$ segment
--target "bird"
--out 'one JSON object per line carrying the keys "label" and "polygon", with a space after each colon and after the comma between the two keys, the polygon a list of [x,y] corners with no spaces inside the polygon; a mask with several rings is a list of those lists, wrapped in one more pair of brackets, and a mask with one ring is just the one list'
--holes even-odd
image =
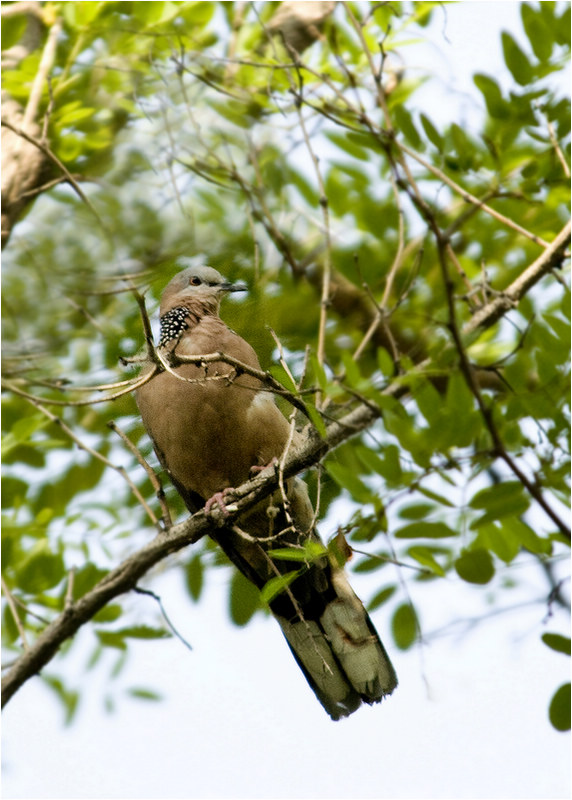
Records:
{"label": "bird", "polygon": [[320,37],[320,30],[328,16],[333,12],[336,3],[325,0],[319,3],[315,2],[306,2],[302,0],[288,0],[282,2],[267,24],[267,30],[271,35],[281,37],[288,48],[293,48],[299,55]]}
{"label": "bird", "polygon": [[[163,361],[175,365],[159,373],[148,363],[143,369],[152,372],[149,380],[137,390],[136,400],[143,422],[162,467],[192,513],[204,507],[208,512],[216,502],[226,514],[225,493],[251,478],[254,473],[281,458],[286,448],[299,448],[303,435],[294,430],[260,379],[220,360],[206,363],[180,363],[172,358],[221,353],[257,371],[261,368],[253,347],[224,323],[219,314],[222,297],[248,288],[243,283],[232,283],[210,266],[190,266],[175,275],[163,291],[160,303],[160,335],[157,350]],[[268,603],[278,623],[296,660],[320,703],[334,721],[350,715],[363,704],[378,703],[398,686],[395,670],[366,610],[351,587],[343,567],[321,542],[306,484],[299,476],[287,481],[284,491],[264,500],[234,522],[213,527],[209,534],[243,575],[261,590],[272,579],[284,576],[280,590]],[[301,560],[293,562],[283,548],[302,553]]]}

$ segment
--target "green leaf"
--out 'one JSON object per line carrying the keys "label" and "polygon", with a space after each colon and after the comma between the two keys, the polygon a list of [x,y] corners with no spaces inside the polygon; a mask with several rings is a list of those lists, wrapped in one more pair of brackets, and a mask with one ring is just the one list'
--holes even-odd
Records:
{"label": "green leaf", "polygon": [[132,638],[149,640],[154,639],[161,639],[170,638],[172,634],[168,630],[161,628],[155,628],[144,625],[138,625],[134,626],[130,626],[114,632],[126,638]]}
{"label": "green leaf", "polygon": [[417,486],[417,491],[421,494],[430,499],[440,504],[448,507],[455,508],[455,504],[448,499],[444,496],[426,488],[421,486]]}
{"label": "green leaf", "polygon": [[261,600],[259,590],[238,571],[234,569],[231,581],[230,590],[230,604],[229,608],[230,616],[234,624],[240,626],[244,626],[251,618],[255,612],[261,608]]}
{"label": "green leaf", "polygon": [[160,701],[164,698],[161,694],[145,688],[135,687],[131,687],[127,692],[131,697],[148,701]]}
{"label": "green leaf", "polygon": [[502,525],[491,522],[479,527],[478,544],[484,548],[491,551],[506,563],[510,563],[520,552],[520,540],[517,534],[511,528],[511,518],[503,521]]}
{"label": "green leaf", "polygon": [[[211,20],[215,11],[216,4],[212,2],[205,2],[205,0],[197,0],[194,2],[185,3],[184,14],[185,18],[189,20],[194,25],[202,27]],[[181,7],[181,4],[177,2],[167,4],[171,6]]]}
{"label": "green leaf", "polygon": [[53,122],[58,132],[65,128],[73,126],[79,126],[78,124],[92,117],[97,112],[95,108],[86,107],[81,105],[80,101],[74,101],[59,108],[58,112],[53,115]]}
{"label": "green leaf", "polygon": [[391,585],[385,587],[377,592],[367,605],[368,612],[371,612],[382,605],[393,596],[397,589],[396,585]]}
{"label": "green leaf", "polygon": [[442,399],[432,383],[427,380],[423,380],[420,385],[415,387],[412,393],[420,412],[430,425],[437,424],[441,419],[441,412],[443,404]]}
{"label": "green leaf", "polygon": [[420,520],[430,515],[437,508],[434,504],[419,502],[415,502],[401,507],[399,511],[398,516],[403,519]]}
{"label": "green leaf", "polygon": [[443,577],[445,576],[445,572],[441,565],[437,562],[429,548],[418,546],[414,546],[408,549],[408,555],[414,559],[423,566],[427,568],[437,575]]}
{"label": "green leaf", "polygon": [[446,398],[446,412],[455,423],[450,426],[454,428],[455,446],[460,447],[466,447],[470,445],[478,433],[480,425],[480,417],[474,409],[475,400],[461,372],[454,372],[449,378],[447,385]]}
{"label": "green leaf", "polygon": [[353,567],[353,572],[360,573],[368,573],[377,570],[385,563],[385,559],[373,554],[364,557],[357,563]]}
{"label": "green leaf", "polygon": [[321,438],[325,438],[327,432],[325,424],[322,415],[312,403],[306,403],[306,409],[311,420],[316,430]]}
{"label": "green leaf", "polygon": [[327,548],[320,542],[309,540],[301,547],[278,548],[267,551],[273,560],[282,560],[309,563],[327,554]]}
{"label": "green leaf", "polygon": [[553,696],[549,708],[549,719],[554,728],[559,731],[568,731],[571,727],[571,684],[567,683],[559,687]]}
{"label": "green leaf", "polygon": [[106,647],[110,647],[124,651],[126,650],[127,646],[122,634],[111,631],[101,631],[97,630],[96,634],[102,645]]}
{"label": "green leaf", "polygon": [[45,684],[53,690],[64,706],[65,712],[65,724],[67,725],[72,722],[78,707],[79,699],[79,693],[74,690],[70,690],[66,688],[61,679],[54,676],[49,676],[42,672],[41,677]]}
{"label": "green leaf", "polygon": [[[572,10],[570,4],[565,5],[564,9],[560,17],[555,19],[555,23],[553,28],[554,32],[554,37],[557,43],[570,48],[571,40],[571,28],[572,30],[571,13]],[[544,5],[542,2],[540,6]]]}
{"label": "green leaf", "polygon": [[314,353],[310,354],[310,362],[312,369],[313,374],[315,377],[321,390],[325,393],[327,391],[329,384],[328,378],[325,370],[323,364],[320,363]]}
{"label": "green leaf", "polygon": [[18,445],[26,443],[30,441],[34,433],[45,428],[50,422],[42,415],[31,415],[17,421],[12,427],[10,433],[4,436],[2,440],[2,458],[5,459],[8,454]]}
{"label": "green leaf", "polygon": [[349,351],[345,350],[341,353],[347,382],[351,387],[358,391],[366,391],[370,385],[369,381],[362,376],[358,365]]}
{"label": "green leaf", "polygon": [[397,438],[401,447],[410,453],[416,464],[425,469],[430,466],[432,450],[427,439],[421,432],[417,430],[413,419],[403,412],[399,414],[384,409],[383,418],[386,430]]}
{"label": "green leaf", "polygon": [[489,582],[494,575],[494,567],[492,558],[490,554],[487,550],[481,548],[477,548],[473,550],[464,550],[455,563],[455,568],[459,576],[465,581],[476,584],[485,584]]}
{"label": "green leaf", "polygon": [[28,23],[26,13],[22,13],[12,17],[2,18],[1,23],[2,45],[2,50],[8,50],[18,43],[26,30]]}
{"label": "green leaf", "polygon": [[411,604],[403,604],[395,610],[392,620],[392,632],[396,644],[401,650],[406,650],[412,646],[417,637],[418,626],[416,614]]}
{"label": "green leaf", "polygon": [[405,138],[416,150],[424,150],[423,142],[415,126],[410,112],[402,105],[397,105],[393,111],[393,118],[396,124],[396,128],[403,134]]}
{"label": "green leaf", "polygon": [[29,486],[27,482],[18,478],[11,476],[2,476],[2,492],[1,501],[3,509],[11,508],[22,503],[25,499],[29,490]]}
{"label": "green leaf", "polygon": [[473,158],[476,150],[475,145],[463,129],[455,123],[452,123],[449,130],[450,137],[453,142],[455,151],[459,157],[459,165],[461,169],[468,169],[473,167]]}
{"label": "green leaf", "polygon": [[553,45],[553,37],[551,32],[545,22],[542,14],[535,9],[528,3],[522,3],[520,8],[523,25],[535,55],[542,62],[548,60],[551,56]]}
{"label": "green leaf", "polygon": [[384,347],[377,347],[377,362],[380,370],[384,377],[389,378],[395,374],[395,366],[392,358],[388,352]]}
{"label": "green leaf", "polygon": [[42,540],[35,544],[19,566],[17,573],[18,586],[25,592],[32,594],[39,594],[59,584],[65,574],[64,563],[62,555],[52,551],[47,540]]}
{"label": "green leaf", "polygon": [[444,146],[444,140],[431,121],[425,114],[421,113],[420,118],[422,125],[427,136],[431,143],[442,153]]}
{"label": "green leaf", "polygon": [[334,462],[330,460],[325,463],[326,470],[341,488],[346,489],[357,502],[364,503],[368,503],[372,501],[374,494],[360,479],[354,470],[342,464]]}
{"label": "green leaf", "polygon": [[369,161],[371,157],[371,153],[369,149],[364,149],[362,142],[358,138],[358,142],[354,141],[348,133],[341,133],[333,131],[329,131],[326,135],[329,140],[337,147],[354,158],[364,161]]}
{"label": "green leaf", "polygon": [[192,599],[196,601],[199,599],[202,591],[204,580],[204,570],[200,553],[198,553],[192,557],[186,566],[185,571],[186,586]]}
{"label": "green leaf", "polygon": [[366,468],[377,474],[381,475],[390,486],[395,486],[399,485],[402,479],[402,472],[399,454],[399,449],[394,445],[389,445],[383,448],[383,455],[381,458],[374,451],[362,446],[356,447],[356,452],[360,460]]}
{"label": "green leaf", "polygon": [[525,86],[532,82],[534,76],[534,72],[525,54],[520,48],[514,38],[508,32],[503,32],[501,36],[505,63],[515,79],[520,85]]}
{"label": "green leaf", "polygon": [[544,633],[541,638],[546,645],[553,650],[571,656],[571,641],[569,637],[566,637],[559,634],[551,633]]}
{"label": "green leaf", "polygon": [[122,607],[118,604],[108,604],[93,616],[93,621],[96,623],[108,623],[113,622],[121,616],[122,612]]}
{"label": "green leaf", "polygon": [[453,537],[458,534],[442,522],[433,522],[417,521],[394,531],[394,536],[401,539],[422,538],[442,538]]}
{"label": "green leaf", "polygon": [[133,8],[134,13],[138,20],[147,25],[152,25],[161,21],[165,9],[166,3],[164,2],[157,2],[154,0],[149,0],[148,2],[138,3]]}
{"label": "green leaf", "polygon": [[264,603],[269,603],[282,592],[301,574],[301,570],[295,570],[270,579],[264,586],[261,591],[261,598]]}
{"label": "green leaf", "polygon": [[496,81],[488,76],[483,74],[475,74],[473,81],[484,97],[487,109],[491,117],[501,119],[505,119],[510,117],[510,111],[508,105],[502,96],[501,91]]}
{"label": "green leaf", "polygon": [[510,520],[511,529],[514,533],[518,537],[522,547],[533,553],[549,555],[552,551],[552,545],[549,539],[543,538],[537,535],[535,531],[525,522],[518,518],[515,518]]}
{"label": "green leaf", "polygon": [[75,571],[73,581],[73,596],[74,600],[78,600],[89,591],[101,580],[107,575],[108,570],[98,568],[94,563],[89,563]]}
{"label": "green leaf", "polygon": [[475,494],[468,505],[473,509],[483,509],[485,513],[471,523],[471,528],[475,529],[506,516],[516,516],[522,514],[529,508],[530,500],[524,491],[522,484],[518,481],[505,481],[486,488]]}

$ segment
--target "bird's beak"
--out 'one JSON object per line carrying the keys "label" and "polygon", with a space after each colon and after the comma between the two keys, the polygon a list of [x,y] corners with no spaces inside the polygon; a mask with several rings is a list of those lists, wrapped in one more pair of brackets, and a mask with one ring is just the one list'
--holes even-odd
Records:
{"label": "bird's beak", "polygon": [[220,291],[225,292],[234,292],[247,291],[248,289],[247,285],[243,282],[229,283],[231,282],[225,282],[219,285]]}

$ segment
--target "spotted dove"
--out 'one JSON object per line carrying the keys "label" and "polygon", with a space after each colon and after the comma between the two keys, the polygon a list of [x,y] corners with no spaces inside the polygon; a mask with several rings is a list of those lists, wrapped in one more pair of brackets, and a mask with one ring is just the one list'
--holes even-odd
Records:
{"label": "spotted dove", "polygon": [[[299,570],[296,578],[270,601],[270,606],[306,679],[327,712],[335,720],[353,713],[363,702],[373,704],[392,692],[397,684],[396,674],[368,614],[351,588],[342,567],[324,550],[304,563],[272,556],[271,550],[306,547],[309,542],[320,543],[306,486],[298,477],[287,483],[287,512],[279,495],[259,503],[235,524],[213,529],[211,535],[237,568],[260,589],[276,576]],[[224,490],[241,484],[251,477],[253,468],[261,468],[281,457],[286,447],[298,447],[301,435],[295,432],[259,380],[221,361],[200,365],[187,363],[159,373],[137,391],[137,403],[160,462],[191,512],[217,501],[224,507]],[[204,266],[187,268],[174,277],[163,292],[160,306],[161,328],[159,351],[163,357],[223,353],[257,370],[260,364],[252,347],[219,318],[220,300],[226,293],[245,289],[244,285],[228,283],[216,270]]]}

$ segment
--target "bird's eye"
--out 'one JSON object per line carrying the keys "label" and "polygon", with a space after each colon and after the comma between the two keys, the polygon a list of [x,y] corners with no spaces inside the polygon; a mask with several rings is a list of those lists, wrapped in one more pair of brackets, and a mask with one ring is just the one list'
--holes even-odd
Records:
{"label": "bird's eye", "polygon": [[189,283],[194,286],[199,286],[201,283],[200,277],[194,276],[192,278],[191,276]]}

